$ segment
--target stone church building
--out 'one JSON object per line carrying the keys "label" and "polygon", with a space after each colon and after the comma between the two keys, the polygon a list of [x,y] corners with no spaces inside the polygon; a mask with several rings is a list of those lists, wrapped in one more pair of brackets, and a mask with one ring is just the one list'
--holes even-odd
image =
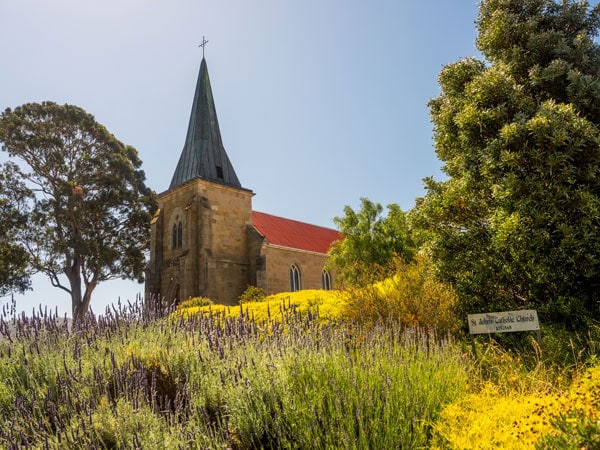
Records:
{"label": "stone church building", "polygon": [[200,68],[185,143],[168,190],[158,195],[159,208],[151,222],[151,248],[146,280],[146,299],[156,295],[171,302],[198,296],[211,298],[215,303],[236,304],[240,295],[250,285],[258,286],[268,294],[305,289],[332,289],[334,276],[324,268],[328,249],[340,236],[336,230],[317,226],[252,210],[253,191],[242,187],[222,142],[206,62],[203,57]]}

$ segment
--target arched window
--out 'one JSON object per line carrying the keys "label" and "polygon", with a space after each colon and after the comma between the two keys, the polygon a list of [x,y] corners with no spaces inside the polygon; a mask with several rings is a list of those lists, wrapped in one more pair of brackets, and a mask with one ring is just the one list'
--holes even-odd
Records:
{"label": "arched window", "polygon": [[290,267],[290,291],[294,292],[300,290],[301,288],[301,276],[299,268],[294,264],[293,263]]}
{"label": "arched window", "polygon": [[181,220],[178,225],[178,236],[177,238],[178,248],[182,248],[183,238],[183,226]]}
{"label": "arched window", "polygon": [[178,214],[175,218],[175,221],[172,228],[172,249],[174,250],[182,247],[183,241],[183,223]]}
{"label": "arched window", "polygon": [[322,275],[322,288],[325,290],[330,290],[332,289],[331,276],[329,272],[325,270],[323,270]]}

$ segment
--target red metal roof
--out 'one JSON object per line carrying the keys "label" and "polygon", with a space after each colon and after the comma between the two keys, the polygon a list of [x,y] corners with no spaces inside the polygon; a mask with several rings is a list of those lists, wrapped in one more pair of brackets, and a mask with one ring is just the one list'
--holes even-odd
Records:
{"label": "red metal roof", "polygon": [[269,244],[315,252],[320,253],[326,253],[334,242],[341,239],[340,233],[336,230],[309,224],[264,213],[253,211],[252,216],[253,225],[258,232],[266,238]]}

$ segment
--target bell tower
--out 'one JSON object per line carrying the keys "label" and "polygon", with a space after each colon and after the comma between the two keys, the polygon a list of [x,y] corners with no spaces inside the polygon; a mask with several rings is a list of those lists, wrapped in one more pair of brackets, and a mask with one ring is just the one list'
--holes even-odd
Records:
{"label": "bell tower", "polygon": [[206,61],[203,56],[201,63],[190,116],[185,142],[168,190],[158,195],[159,209],[152,220],[150,258],[146,280],[146,297],[175,302],[198,296],[207,297],[216,303],[236,304],[239,296],[246,288],[250,280],[247,234],[247,228],[252,222],[252,191],[242,187],[223,145],[220,132]]}

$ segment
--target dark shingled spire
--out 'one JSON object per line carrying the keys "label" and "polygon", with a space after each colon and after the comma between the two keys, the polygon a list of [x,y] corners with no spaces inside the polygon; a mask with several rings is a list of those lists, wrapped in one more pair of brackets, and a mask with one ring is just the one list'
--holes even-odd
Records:
{"label": "dark shingled spire", "polygon": [[185,143],[169,188],[172,189],[190,180],[198,177],[240,188],[241,185],[223,146],[206,63],[203,57],[201,64],[193,102],[189,124]]}

